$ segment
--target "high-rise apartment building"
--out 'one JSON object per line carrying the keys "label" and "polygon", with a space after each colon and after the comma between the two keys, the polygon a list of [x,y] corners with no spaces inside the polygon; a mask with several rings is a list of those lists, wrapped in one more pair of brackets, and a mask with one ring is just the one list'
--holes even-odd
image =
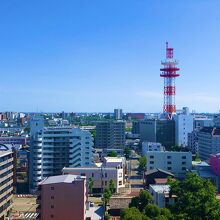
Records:
{"label": "high-rise apartment building", "polygon": [[214,124],[213,119],[205,117],[195,117],[194,120],[194,129],[197,129],[198,130],[204,127],[210,127],[214,126]]}
{"label": "high-rise apartment building", "polygon": [[14,175],[13,165],[14,163],[13,156],[13,152],[10,150],[0,150],[0,192],[1,190],[0,197],[0,219],[5,219],[5,218],[8,214],[9,211],[12,207],[13,187]]}
{"label": "high-rise apartment building", "polygon": [[133,121],[132,124],[132,134],[136,134],[140,135],[140,121]]}
{"label": "high-rise apartment building", "polygon": [[51,219],[56,220],[85,220],[86,216],[86,181],[84,177],[73,175],[60,175],[58,176],[52,176],[45,179],[40,183],[38,188],[39,194],[37,201],[39,205],[36,211],[39,213],[38,220],[47,220]]}
{"label": "high-rise apartment building", "polygon": [[122,109],[114,109],[114,119],[117,120],[122,120],[123,118],[123,116]]}
{"label": "high-rise apartment building", "polygon": [[31,142],[30,151],[29,182],[29,186],[31,191],[35,190],[39,181],[46,177],[57,175],[61,175],[63,167],[79,167],[84,166],[84,167],[93,165],[93,139],[90,132],[82,130],[78,128],[64,127],[44,127],[42,123],[37,123],[34,118],[35,123],[31,123]]}
{"label": "high-rise apartment building", "polygon": [[174,115],[173,117],[175,121],[175,144],[179,146],[186,147],[188,143],[188,134],[192,132],[193,130],[193,115],[190,114],[188,108],[184,107],[182,113]]}
{"label": "high-rise apartment building", "polygon": [[220,128],[218,127],[203,127],[198,133],[198,150],[200,159],[204,160],[208,160],[211,154],[215,154],[220,153]]}
{"label": "high-rise apartment building", "polygon": [[140,138],[141,142],[145,141],[150,142],[156,142],[160,143],[164,146],[166,147],[170,147],[175,145],[175,121],[173,120],[163,120],[150,119],[146,120],[140,121]]}
{"label": "high-rise apartment building", "polygon": [[188,139],[187,144],[188,148],[192,153],[197,154],[198,154],[198,133],[199,131],[197,130],[195,130],[190,133],[188,133]]}
{"label": "high-rise apartment building", "polygon": [[110,122],[101,122],[97,123],[96,128],[96,148],[109,149],[123,149],[125,144],[125,123],[121,121],[114,121]]}

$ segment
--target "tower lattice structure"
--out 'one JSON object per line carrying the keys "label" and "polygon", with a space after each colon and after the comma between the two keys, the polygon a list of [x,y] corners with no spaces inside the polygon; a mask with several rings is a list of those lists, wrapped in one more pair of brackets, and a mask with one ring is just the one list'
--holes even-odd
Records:
{"label": "tower lattice structure", "polygon": [[176,93],[175,78],[179,76],[181,76],[176,72],[180,70],[179,69],[177,66],[178,65],[178,61],[173,58],[173,53],[174,49],[168,47],[168,42],[166,42],[166,57],[165,61],[160,62],[163,66],[164,67],[159,70],[163,72],[159,76],[164,78],[164,100],[163,111],[167,116],[168,119],[172,119],[172,115],[176,113],[176,109],[175,98]]}

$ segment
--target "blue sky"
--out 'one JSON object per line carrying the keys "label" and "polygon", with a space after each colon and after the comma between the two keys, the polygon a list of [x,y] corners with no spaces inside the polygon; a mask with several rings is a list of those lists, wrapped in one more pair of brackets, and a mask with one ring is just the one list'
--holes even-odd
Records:
{"label": "blue sky", "polygon": [[220,76],[220,0],[186,0],[182,1],[170,0],[166,1],[162,0],[52,0],[21,0],[0,1],[0,48],[1,104],[0,111],[10,110],[15,111],[41,111],[106,112],[111,111],[115,108],[121,108],[126,112],[162,112],[163,98],[163,79],[159,77],[160,61],[165,57],[165,41],[169,41],[170,46],[175,48],[175,58],[180,61],[181,75],[176,81],[177,89],[176,103],[178,109],[185,105],[198,112],[217,112],[220,108],[219,88]]}

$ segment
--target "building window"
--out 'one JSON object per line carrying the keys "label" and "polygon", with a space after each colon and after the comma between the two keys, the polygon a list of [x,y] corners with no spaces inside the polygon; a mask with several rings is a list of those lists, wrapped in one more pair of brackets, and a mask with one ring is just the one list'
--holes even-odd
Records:
{"label": "building window", "polygon": [[171,156],[167,156],[167,159],[171,159]]}
{"label": "building window", "polygon": [[54,218],[54,215],[50,215],[51,218]]}
{"label": "building window", "polygon": [[172,164],[172,162],[171,161],[167,161],[167,164]]}
{"label": "building window", "polygon": [[151,154],[150,159],[153,159],[155,157],[152,155]]}
{"label": "building window", "polygon": [[182,162],[182,165],[185,165],[186,163],[187,162]]}
{"label": "building window", "polygon": [[172,168],[171,167],[167,167],[167,170],[172,170]]}
{"label": "building window", "polygon": [[153,167],[148,168],[151,170],[152,169],[154,169],[154,167]]}
{"label": "building window", "polygon": [[107,173],[105,173],[105,178],[107,178]]}
{"label": "building window", "polygon": [[150,164],[154,164],[154,161],[150,161]]}
{"label": "building window", "polygon": [[51,205],[52,210],[54,207],[54,205]]}
{"label": "building window", "polygon": [[186,159],[186,156],[182,156],[182,159]]}
{"label": "building window", "polygon": [[81,176],[86,176],[85,173],[81,173]]}
{"label": "building window", "polygon": [[119,185],[122,185],[122,181],[119,181]]}
{"label": "building window", "polygon": [[105,181],[105,186],[107,186],[107,181]]}
{"label": "building window", "polygon": [[54,198],[54,196],[51,196],[52,201]]}
{"label": "building window", "polygon": [[94,173],[92,173],[92,177],[94,177]]}
{"label": "building window", "polygon": [[182,167],[182,170],[185,171],[186,169],[186,167]]}
{"label": "building window", "polygon": [[51,187],[51,190],[54,190],[54,187]]}

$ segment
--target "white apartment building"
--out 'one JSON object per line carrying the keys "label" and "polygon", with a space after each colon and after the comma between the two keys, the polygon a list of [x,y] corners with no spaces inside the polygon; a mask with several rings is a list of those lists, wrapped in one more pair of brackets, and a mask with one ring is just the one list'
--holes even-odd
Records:
{"label": "white apartment building", "polygon": [[164,149],[160,143],[152,142],[148,142],[146,141],[142,143],[142,155],[146,155],[148,151],[164,151]]}
{"label": "white apartment building", "polygon": [[122,120],[123,116],[123,114],[122,109],[114,109],[114,119],[117,120]]}
{"label": "white apartment building", "polygon": [[9,211],[12,207],[13,187],[13,174],[14,176],[13,169],[13,161],[14,163],[13,156],[13,152],[10,150],[0,150],[0,195],[0,219],[6,219],[6,215],[7,217]]}
{"label": "white apartment building", "polygon": [[151,170],[152,169],[157,168],[168,171],[172,173],[178,178],[184,178],[188,170],[191,170],[192,166],[192,153],[190,152],[184,152],[168,151],[160,152],[156,151],[152,152],[148,151],[146,155],[147,159],[147,170]]}
{"label": "white apartment building", "polygon": [[100,193],[102,192],[104,188],[108,187],[109,181],[112,179],[114,182],[116,187],[116,191],[117,193],[121,191],[125,186],[124,171],[122,167],[109,167],[99,166],[101,167],[95,166],[97,167],[83,167],[69,168],[65,167],[63,170],[63,174],[71,174],[75,175],[86,176],[87,181],[88,181],[90,177],[93,181],[94,183],[93,189],[93,193]]}
{"label": "white apartment building", "polygon": [[175,125],[175,144],[179,146],[186,147],[188,143],[188,133],[191,133],[193,130],[193,115],[190,114],[188,108],[184,107],[182,113],[180,114],[174,115]]}
{"label": "white apartment building", "polygon": [[149,191],[152,196],[153,196],[153,200],[154,204],[155,204],[161,208],[165,208],[167,204],[171,205],[174,204],[175,200],[174,201],[175,197],[171,197],[171,199],[169,195],[170,190],[170,186],[168,185],[160,185],[157,184],[153,185],[149,185]]}
{"label": "white apartment building", "polygon": [[36,123],[36,118],[31,123],[31,132],[30,159],[29,182],[30,190],[34,191],[37,187],[37,183],[46,177],[57,175],[61,175],[63,167],[85,167],[93,165],[93,139],[89,131],[84,131],[78,128],[65,127],[44,127],[41,119],[37,118],[41,121]]}

